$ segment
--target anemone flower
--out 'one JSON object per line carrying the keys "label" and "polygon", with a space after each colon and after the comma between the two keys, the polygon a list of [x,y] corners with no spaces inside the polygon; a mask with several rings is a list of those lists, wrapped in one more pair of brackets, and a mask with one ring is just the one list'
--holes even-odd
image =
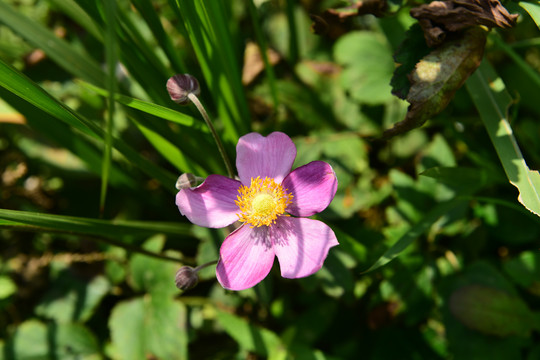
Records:
{"label": "anemone flower", "polygon": [[325,209],[333,199],[337,189],[337,178],[331,166],[324,161],[314,161],[290,171],[296,156],[296,146],[285,133],[274,132],[265,137],[257,133],[250,133],[240,138],[238,143],[236,164],[239,181],[220,175],[210,175],[199,187],[181,189],[175,199],[181,214],[197,225],[212,228],[226,227],[237,221],[241,222],[240,226],[226,237],[220,249],[220,257],[216,269],[217,279],[224,288],[232,290],[243,290],[256,285],[268,275],[277,255],[282,276],[286,278],[299,278],[311,275],[321,268],[330,248],[339,244],[334,233],[324,222],[307,218]]}

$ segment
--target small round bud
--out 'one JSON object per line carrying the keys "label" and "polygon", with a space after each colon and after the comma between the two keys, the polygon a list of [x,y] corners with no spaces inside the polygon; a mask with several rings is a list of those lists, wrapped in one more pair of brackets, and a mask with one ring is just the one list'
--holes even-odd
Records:
{"label": "small round bud", "polygon": [[168,79],[166,86],[169,94],[172,100],[177,103],[183,105],[188,104],[190,101],[188,97],[189,94],[200,95],[200,87],[198,82],[196,78],[191,75],[187,74],[178,74]]}
{"label": "small round bud", "polygon": [[177,181],[175,186],[177,190],[196,187],[202,180],[205,180],[203,178],[196,176],[190,173],[185,173],[181,175],[180,175]]}
{"label": "small round bud", "polygon": [[192,288],[197,285],[199,279],[197,274],[198,270],[189,266],[182,266],[177,272],[175,278],[176,287],[181,290],[187,290]]}

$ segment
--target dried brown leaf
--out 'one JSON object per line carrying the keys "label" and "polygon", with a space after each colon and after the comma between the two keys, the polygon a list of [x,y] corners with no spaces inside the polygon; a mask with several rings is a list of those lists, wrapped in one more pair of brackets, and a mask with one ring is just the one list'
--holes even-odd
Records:
{"label": "dried brown leaf", "polygon": [[502,5],[499,0],[447,0],[443,1],[436,1],[413,8],[410,13],[412,17],[416,18],[423,29],[427,44],[431,47],[439,45],[443,42],[448,33],[457,32],[470,27],[479,25],[483,25],[491,28],[495,27],[508,28],[514,25],[518,15],[510,14]]}

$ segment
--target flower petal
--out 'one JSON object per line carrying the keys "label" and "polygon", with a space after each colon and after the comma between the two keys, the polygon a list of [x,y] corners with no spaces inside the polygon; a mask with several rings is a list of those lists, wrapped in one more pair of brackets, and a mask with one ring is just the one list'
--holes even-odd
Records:
{"label": "flower petal", "polygon": [[265,137],[257,133],[250,133],[241,137],[238,142],[237,147],[237,155],[236,164],[239,177],[244,185],[249,186],[252,178],[260,177],[262,180],[266,177],[274,179],[278,185],[290,171],[296,155],[296,148],[293,142],[286,134],[279,132],[274,132]]}
{"label": "flower petal", "polygon": [[283,216],[271,227],[271,238],[273,242],[275,253],[279,261],[282,276],[286,278],[299,278],[309,276],[316,272],[321,268],[330,248],[339,244],[332,229],[321,221],[304,218],[295,218]]}
{"label": "flower petal", "polygon": [[305,217],[313,215],[325,209],[333,199],[337,190],[337,178],[332,168],[328,163],[321,161],[314,161],[292,171],[283,181],[282,186],[289,193],[293,195],[292,202],[287,208],[287,212],[295,216],[300,216]]}
{"label": "flower petal", "polygon": [[219,228],[227,226],[238,220],[237,213],[240,211],[234,200],[237,200],[238,190],[241,184],[239,181],[219,175],[209,175],[202,184],[195,188],[181,189],[176,196],[176,202],[181,214],[185,216],[193,223],[200,226],[214,228]]}
{"label": "flower petal", "polygon": [[224,241],[220,249],[220,259],[217,265],[216,271],[217,279],[224,288],[232,290],[243,290],[254,286],[264,279],[271,270],[274,260],[275,254],[268,236],[268,227],[251,228],[247,225],[243,225],[228,236]]}

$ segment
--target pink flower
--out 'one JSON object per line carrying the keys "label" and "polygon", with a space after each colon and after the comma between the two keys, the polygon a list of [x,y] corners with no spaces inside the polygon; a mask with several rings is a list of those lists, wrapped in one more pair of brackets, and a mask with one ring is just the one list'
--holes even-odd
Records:
{"label": "pink flower", "polygon": [[219,175],[211,175],[198,187],[180,190],[176,197],[176,203],[181,213],[197,225],[213,228],[225,227],[239,220],[244,224],[227,236],[220,249],[220,257],[216,271],[218,280],[225,289],[242,290],[252,287],[264,279],[272,268],[275,255],[279,262],[282,276],[286,278],[299,278],[311,275],[321,268],[330,248],[339,244],[334,233],[324,222],[306,218],[324,210],[333,199],[337,189],[337,178],[331,166],[325,162],[315,161],[291,171],[296,154],[296,146],[285,133],[274,132],[265,138],[257,133],[250,133],[240,138],[238,143],[236,164],[240,181]]}

